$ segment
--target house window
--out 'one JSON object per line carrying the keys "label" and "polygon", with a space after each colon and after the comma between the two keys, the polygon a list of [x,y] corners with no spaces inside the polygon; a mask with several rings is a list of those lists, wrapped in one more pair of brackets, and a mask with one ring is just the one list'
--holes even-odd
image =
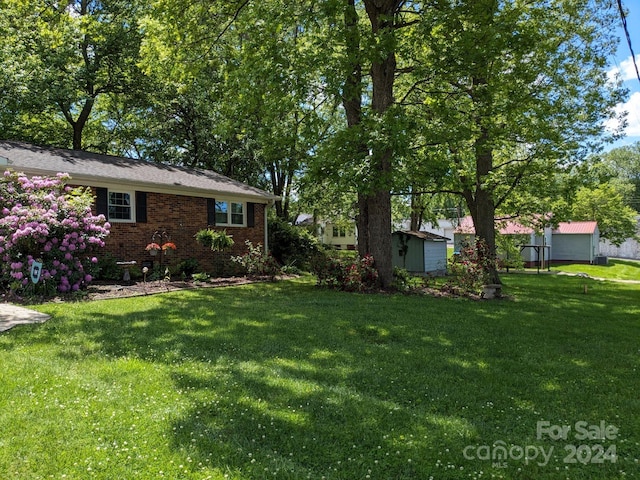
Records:
{"label": "house window", "polygon": [[133,196],[130,192],[120,192],[108,191],[108,217],[110,221],[114,220],[119,221],[133,221],[133,204],[132,200]]}
{"label": "house window", "polygon": [[228,203],[225,201],[215,201],[215,224],[228,224]]}
{"label": "house window", "polygon": [[244,221],[243,204],[241,203],[231,202],[231,224],[236,225],[243,225]]}
{"label": "house window", "polygon": [[226,225],[243,226],[245,221],[244,218],[244,204],[239,202],[219,201],[215,201],[215,221],[216,225]]}
{"label": "house window", "polygon": [[333,226],[333,237],[346,237],[346,228],[344,227]]}

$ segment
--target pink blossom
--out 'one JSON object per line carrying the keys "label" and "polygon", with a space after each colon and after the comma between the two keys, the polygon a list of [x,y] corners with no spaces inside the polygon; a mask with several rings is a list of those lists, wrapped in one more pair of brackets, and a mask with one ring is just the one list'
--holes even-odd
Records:
{"label": "pink blossom", "polygon": [[[87,249],[94,249],[104,245],[104,238],[109,234],[110,225],[105,225],[105,216],[94,216],[89,207],[80,207],[74,202],[70,202],[66,192],[72,190],[64,183],[71,177],[61,173],[57,178],[47,177],[35,177],[29,178],[23,174],[5,171],[4,190],[9,196],[0,198],[2,203],[0,219],[0,256],[5,265],[4,270],[0,267],[0,281],[24,280],[25,287],[29,282],[28,276],[24,270],[26,265],[31,265],[34,260],[30,253],[34,244],[40,251],[38,256],[45,266],[42,272],[42,278],[57,282],[60,291],[69,291],[71,278],[85,279],[75,281],[75,289],[80,288],[83,282],[88,282],[93,278],[85,273],[79,254]],[[61,253],[65,263],[59,263]],[[96,263],[98,258],[92,257],[91,261]],[[51,270],[46,269],[47,264],[51,266]]]}

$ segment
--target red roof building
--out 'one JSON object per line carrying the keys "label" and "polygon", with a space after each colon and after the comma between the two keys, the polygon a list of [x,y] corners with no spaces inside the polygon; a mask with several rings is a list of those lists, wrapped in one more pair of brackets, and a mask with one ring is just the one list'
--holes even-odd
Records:
{"label": "red roof building", "polygon": [[557,228],[553,230],[553,234],[586,234],[591,235],[595,233],[598,227],[596,221],[570,221],[568,222],[563,222],[559,223]]}

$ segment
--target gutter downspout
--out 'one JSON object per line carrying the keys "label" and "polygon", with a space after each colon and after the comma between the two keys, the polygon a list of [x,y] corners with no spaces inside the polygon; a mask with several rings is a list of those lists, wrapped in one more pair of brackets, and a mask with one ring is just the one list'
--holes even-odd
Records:
{"label": "gutter downspout", "polygon": [[269,202],[265,205],[263,219],[264,217],[264,254],[266,255],[268,251],[269,247],[268,242],[268,226],[267,213],[267,209],[273,206],[275,202],[273,200],[269,200]]}

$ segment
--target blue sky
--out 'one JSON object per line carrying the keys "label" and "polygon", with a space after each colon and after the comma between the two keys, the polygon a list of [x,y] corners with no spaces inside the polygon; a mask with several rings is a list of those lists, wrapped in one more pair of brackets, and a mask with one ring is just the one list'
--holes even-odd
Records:
{"label": "blue sky", "polygon": [[[620,20],[619,29],[620,42],[616,57],[611,59],[612,68],[617,70],[621,75],[625,85],[629,90],[629,96],[627,102],[618,106],[618,108],[626,110],[628,125],[625,131],[627,136],[605,149],[628,145],[640,141],[640,81],[637,77],[633,64],[631,54],[622,25]],[[640,0],[621,0],[627,11],[627,25],[631,39],[632,45],[639,68],[640,66]]]}

